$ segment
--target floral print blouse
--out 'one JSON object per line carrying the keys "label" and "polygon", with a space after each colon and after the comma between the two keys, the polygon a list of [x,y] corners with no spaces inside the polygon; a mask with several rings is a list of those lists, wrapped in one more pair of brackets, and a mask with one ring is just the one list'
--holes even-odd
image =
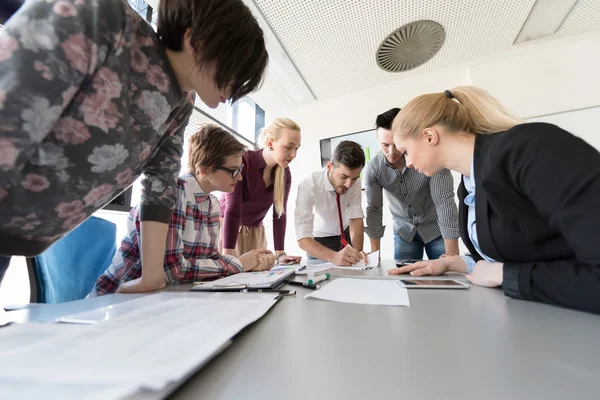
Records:
{"label": "floral print blouse", "polygon": [[78,225],[132,184],[144,172],[140,219],[169,223],[176,200],[176,182],[180,169],[184,130],[193,109],[194,94],[182,92],[166,54],[152,28],[123,0],[28,0],[6,24],[0,35],[0,255],[37,255]]}

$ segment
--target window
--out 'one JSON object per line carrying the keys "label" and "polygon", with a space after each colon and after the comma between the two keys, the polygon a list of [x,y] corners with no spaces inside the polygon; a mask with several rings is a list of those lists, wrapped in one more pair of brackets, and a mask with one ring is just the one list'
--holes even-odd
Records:
{"label": "window", "polygon": [[197,95],[195,104],[198,111],[216,121],[223,126],[245,138],[252,143],[256,143],[257,134],[264,126],[264,110],[249,97],[246,96],[240,99],[235,103],[231,104],[230,102],[222,103],[216,108],[212,109],[205,105]]}
{"label": "window", "polygon": [[[198,130],[203,123],[217,123],[238,137],[240,141],[250,148],[254,147],[259,131],[264,127],[264,110],[247,96],[242,98],[233,104],[229,102],[219,104],[218,108],[212,109],[207,106],[196,95],[194,114],[191,118],[184,134],[184,146],[181,173],[187,172],[187,139]],[[127,212],[141,201],[142,189],[141,182],[143,175],[134,182],[131,187],[105,207],[105,210]],[[156,32],[158,13],[143,0],[128,0],[129,5],[140,15],[151,24]]]}

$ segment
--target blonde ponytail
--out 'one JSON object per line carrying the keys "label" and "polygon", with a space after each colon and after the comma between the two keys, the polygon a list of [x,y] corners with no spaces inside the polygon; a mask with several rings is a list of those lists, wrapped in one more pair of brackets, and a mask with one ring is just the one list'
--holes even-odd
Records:
{"label": "blonde ponytail", "polygon": [[[265,148],[267,140],[270,139],[276,141],[280,138],[282,130],[286,128],[291,130],[300,132],[300,127],[295,122],[288,118],[277,118],[268,126],[262,129],[259,135],[258,144],[261,148]],[[285,169],[278,165],[274,166],[274,210],[279,218],[284,212],[284,197],[286,189],[285,184]]]}
{"label": "blonde ponytail", "polygon": [[427,94],[416,97],[405,106],[394,120],[392,128],[394,135],[406,137],[416,137],[426,128],[438,124],[443,126],[451,132],[463,131],[475,134],[491,134],[507,130],[524,121],[510,114],[500,102],[484,90],[473,86],[460,86],[445,92]]}

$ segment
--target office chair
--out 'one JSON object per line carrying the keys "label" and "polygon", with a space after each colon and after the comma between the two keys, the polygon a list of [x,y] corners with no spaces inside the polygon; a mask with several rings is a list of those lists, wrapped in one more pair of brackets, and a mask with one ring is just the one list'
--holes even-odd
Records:
{"label": "office chair", "polygon": [[85,298],[92,290],[98,278],[110,264],[116,250],[116,227],[113,223],[97,217],[91,217],[57,242],[39,256],[27,259],[31,290],[30,303],[60,303]]}

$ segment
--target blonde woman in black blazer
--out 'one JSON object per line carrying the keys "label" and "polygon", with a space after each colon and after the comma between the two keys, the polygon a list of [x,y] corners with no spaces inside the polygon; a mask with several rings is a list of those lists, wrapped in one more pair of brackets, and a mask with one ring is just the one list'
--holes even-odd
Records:
{"label": "blonde woman in black blazer", "polygon": [[408,165],[430,176],[443,168],[454,170],[464,175],[459,190],[459,205],[461,236],[470,252],[470,256],[457,256],[422,262],[390,271],[394,274],[410,272],[415,276],[441,274],[447,271],[464,272],[473,284],[492,287],[501,286],[506,295],[514,298],[547,303],[600,314],[600,153],[584,141],[557,126],[543,123],[525,123],[510,115],[500,103],[483,90],[473,87],[458,87],[444,92],[422,95],[409,102],[396,117],[393,127],[395,145],[405,153]]}

